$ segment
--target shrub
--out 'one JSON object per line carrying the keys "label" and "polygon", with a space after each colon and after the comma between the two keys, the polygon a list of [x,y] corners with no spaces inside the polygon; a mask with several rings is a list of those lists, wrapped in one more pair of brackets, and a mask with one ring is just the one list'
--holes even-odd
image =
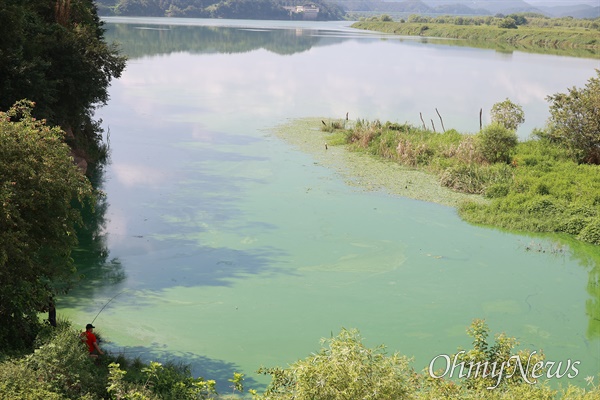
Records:
{"label": "shrub", "polygon": [[501,20],[498,25],[499,28],[508,29],[516,29],[518,28],[516,22],[513,18],[507,17]]}
{"label": "shrub", "polygon": [[357,330],[344,330],[336,337],[322,341],[323,346],[319,352],[303,360],[299,360],[286,369],[274,368],[261,368],[258,372],[272,376],[272,380],[265,394],[265,399],[294,399],[299,400],[324,399],[399,399],[407,397],[409,392],[413,390],[411,383],[413,372],[409,367],[409,359],[396,353],[386,356],[383,345],[372,349],[365,347]]}
{"label": "shrub", "polygon": [[518,144],[518,138],[515,132],[508,129],[504,126],[497,123],[486,126],[478,135],[478,147],[485,160],[491,163],[503,162],[507,163],[510,162],[510,156],[512,152]]}
{"label": "shrub", "polygon": [[575,88],[569,89],[567,94],[561,93],[546,97],[551,102],[550,109],[549,130],[546,136],[559,143],[571,151],[576,160],[583,163],[600,164],[600,69],[596,69],[597,76],[589,79],[585,87],[581,89]]}
{"label": "shrub", "polygon": [[577,238],[580,240],[594,244],[600,245],[600,217],[596,217],[586,226],[581,230]]}
{"label": "shrub", "polygon": [[65,399],[62,395],[53,392],[51,385],[39,378],[39,373],[29,368],[21,362],[17,361],[7,361],[0,364],[0,400],[30,399],[59,400]]}
{"label": "shrub", "polygon": [[90,359],[85,345],[81,341],[78,332],[70,327],[68,323],[61,322],[51,335],[37,344],[37,349],[24,359],[24,365],[36,372],[40,380],[48,383],[54,391],[70,398],[76,398],[93,393],[102,396],[105,392],[105,386],[103,378],[98,369]]}
{"label": "shrub", "polygon": [[573,235],[577,235],[590,223],[590,218],[587,218],[579,216],[574,216],[569,218],[560,225],[559,230],[562,232],[567,233]]}

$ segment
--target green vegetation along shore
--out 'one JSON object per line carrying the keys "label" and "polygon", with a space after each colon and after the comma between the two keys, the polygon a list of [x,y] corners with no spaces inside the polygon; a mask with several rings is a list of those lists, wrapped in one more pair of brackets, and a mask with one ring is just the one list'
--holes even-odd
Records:
{"label": "green vegetation along shore", "polygon": [[529,16],[517,15],[505,17],[433,17],[411,16],[407,20],[393,21],[386,15],[376,18],[372,18],[354,23],[353,28],[403,35],[464,40],[468,46],[498,49],[503,51],[518,50],[533,52],[540,52],[592,58],[600,58],[600,22],[590,20],[576,20],[567,18],[553,19],[540,16]]}
{"label": "green vegetation along shore", "polygon": [[[593,376],[584,377],[588,387],[582,388],[569,383],[557,389],[550,387],[549,382],[559,376],[576,377],[579,372],[577,363],[556,366],[536,350],[517,350],[517,340],[502,333],[490,338],[490,330],[484,320],[474,319],[466,332],[472,339],[472,348],[462,350],[432,363],[422,371],[416,371],[410,365],[411,359],[399,353],[388,354],[384,346],[367,348],[358,330],[344,328],[337,336],[322,340],[320,349],[303,359],[298,360],[286,367],[258,368],[257,372],[272,377],[271,381],[265,389],[249,389],[245,387],[244,374],[234,372],[228,382],[230,387],[217,393],[217,381],[191,376],[189,365],[174,363],[145,362],[122,354],[107,353],[97,359],[89,358],[87,346],[78,338],[80,333],[66,321],[60,321],[56,327],[47,326],[39,332],[35,345],[35,351],[20,358],[5,358],[0,351],[0,400],[43,399],[57,400],[70,399],[152,400],[249,399],[258,400],[371,399],[378,400],[401,399],[409,400],[466,399],[510,400],[515,399],[544,400],[594,400],[600,397],[600,386]],[[450,374],[451,360],[457,363]]]}
{"label": "green vegetation along shore", "polygon": [[[322,125],[322,129],[329,132],[328,144],[344,144],[350,147],[434,175],[441,185],[461,193],[482,195],[487,201],[465,200],[458,205],[459,214],[468,222],[521,231],[569,234],[581,241],[600,245],[600,117],[600,70],[598,76],[590,79],[585,88],[571,88],[567,94],[560,93],[549,97],[551,117],[545,130],[536,130],[529,141],[518,142],[515,130],[524,118],[521,108],[509,100],[496,104],[492,110],[493,123],[474,135],[461,134],[453,129],[440,133],[407,124],[360,120],[347,129],[344,121],[334,121]],[[440,203],[448,204],[446,197],[442,196]],[[409,190],[402,194],[412,198]],[[429,188],[430,183],[428,178],[425,184]]]}

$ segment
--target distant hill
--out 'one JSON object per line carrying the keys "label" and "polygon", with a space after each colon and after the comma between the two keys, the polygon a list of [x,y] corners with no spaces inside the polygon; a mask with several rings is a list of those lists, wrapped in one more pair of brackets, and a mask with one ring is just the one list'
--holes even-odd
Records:
{"label": "distant hill", "polygon": [[582,4],[587,5],[594,7],[599,6],[598,0],[526,0],[526,2],[534,6],[539,7],[553,7],[570,6]]}
{"label": "distant hill", "polygon": [[475,9],[468,6],[464,4],[460,4],[455,2],[451,4],[438,5],[434,8],[434,12],[439,14],[456,15],[487,15],[491,13],[488,10],[480,9]]}
{"label": "distant hill", "polygon": [[382,12],[409,13],[422,14],[426,14],[434,12],[434,9],[430,7],[421,0],[386,1],[380,0],[334,0],[334,2],[340,5],[345,11],[350,12],[359,11]]}
{"label": "distant hill", "polygon": [[494,0],[455,0],[451,1],[441,0],[423,0],[431,7],[447,4],[460,4],[476,10],[485,10],[492,14],[500,13],[507,14],[519,12],[539,12],[540,10],[522,0],[504,0],[500,1]]}
{"label": "distant hill", "polygon": [[556,6],[540,6],[539,9],[546,15],[553,17],[561,17],[570,16],[576,18],[596,18],[600,17],[600,6],[595,7],[585,4],[576,4],[578,5]]}
{"label": "distant hill", "polygon": [[425,14],[477,15],[483,15],[508,14],[524,12],[530,12],[542,14],[553,17],[571,16],[577,18],[596,18],[600,16],[598,0],[474,0],[331,0],[349,12],[365,11],[386,13],[387,12]]}
{"label": "distant hill", "polygon": [[[290,13],[289,10],[299,5],[314,3],[319,10],[315,18],[321,20],[341,20],[345,12],[355,12],[413,14],[430,15],[434,14],[451,15],[483,15],[510,14],[524,12],[538,13],[553,17],[571,16],[577,18],[596,18],[600,16],[600,0],[324,0],[175,0],[94,0],[101,15],[192,17],[211,18],[237,18],[276,19],[305,18],[310,14],[298,13]],[[283,6],[288,6],[287,10]]]}

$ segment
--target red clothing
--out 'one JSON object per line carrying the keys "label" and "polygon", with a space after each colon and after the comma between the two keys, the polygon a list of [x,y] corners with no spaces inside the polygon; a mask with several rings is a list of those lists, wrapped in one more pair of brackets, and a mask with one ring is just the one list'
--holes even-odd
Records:
{"label": "red clothing", "polygon": [[87,331],[85,332],[86,340],[87,341],[85,341],[88,347],[90,353],[94,352],[95,348],[94,343],[96,343],[97,340],[95,334],[89,331]]}

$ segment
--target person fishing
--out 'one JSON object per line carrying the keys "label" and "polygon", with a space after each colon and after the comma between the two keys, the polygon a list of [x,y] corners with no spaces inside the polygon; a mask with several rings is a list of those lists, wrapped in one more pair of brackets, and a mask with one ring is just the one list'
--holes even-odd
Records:
{"label": "person fishing", "polygon": [[86,324],[86,331],[81,334],[82,341],[86,343],[88,347],[89,352],[89,356],[95,359],[97,359],[99,355],[103,355],[104,353],[100,348],[98,344],[96,336],[93,332],[94,326],[91,324]]}
{"label": "person fishing", "polygon": [[89,356],[97,360],[99,356],[105,354],[100,348],[98,344],[96,336],[93,332],[94,327],[93,324],[98,317],[101,313],[114,299],[127,291],[126,289],[112,297],[100,310],[96,315],[92,321],[86,325],[86,331],[81,333],[81,338],[82,342],[85,342],[88,347],[89,352]]}

